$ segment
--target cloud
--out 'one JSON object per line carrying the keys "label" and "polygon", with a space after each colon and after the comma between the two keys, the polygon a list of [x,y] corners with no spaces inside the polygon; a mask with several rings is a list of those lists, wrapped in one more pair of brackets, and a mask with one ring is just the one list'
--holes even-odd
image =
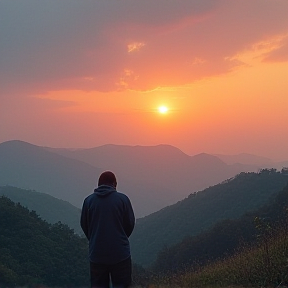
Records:
{"label": "cloud", "polygon": [[263,62],[287,62],[288,60],[288,36],[287,34],[283,36],[285,37],[279,37],[278,41],[277,42],[278,45],[275,45],[270,51],[265,54],[263,58]]}
{"label": "cloud", "polygon": [[[227,73],[240,64],[236,61],[232,62],[226,60],[269,36],[283,34],[287,29],[286,13],[288,6],[287,0],[275,0],[232,1],[224,0],[181,0],[177,1],[171,0],[124,0],[120,1],[104,0],[93,1],[89,0],[38,1],[34,0],[19,1],[1,0],[0,5],[0,17],[1,21],[0,32],[1,39],[0,48],[0,84],[3,94],[18,93],[24,95],[47,92],[52,90],[117,91],[119,86],[123,89],[148,90],[161,86],[184,85],[203,78]],[[285,57],[287,43],[266,55],[265,61],[282,61]],[[127,71],[133,71],[133,75],[127,75]]]}
{"label": "cloud", "polygon": [[145,43],[138,42],[134,42],[127,45],[128,54],[129,53],[133,52],[135,51],[139,51],[144,45],[145,47]]}

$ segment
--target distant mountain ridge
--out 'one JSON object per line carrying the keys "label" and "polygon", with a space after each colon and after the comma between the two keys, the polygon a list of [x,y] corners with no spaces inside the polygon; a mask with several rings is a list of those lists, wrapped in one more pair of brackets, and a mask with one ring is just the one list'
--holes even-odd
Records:
{"label": "distant mountain ridge", "polygon": [[238,164],[256,166],[263,168],[275,168],[279,170],[280,170],[284,167],[288,167],[288,160],[286,161],[274,161],[266,157],[260,156],[255,155],[247,153],[239,153],[241,154],[231,155],[215,154],[213,155],[220,159],[224,162],[229,165]]}
{"label": "distant mountain ridge", "polygon": [[[8,141],[0,144],[0,186],[8,185],[26,189],[35,190],[69,202],[80,209],[84,198],[92,192],[102,171],[108,169],[115,172],[119,182],[119,191],[126,193],[130,197],[138,220],[131,240],[134,262],[148,266],[164,244],[171,245],[181,241],[184,237],[208,228],[219,220],[240,215],[250,209],[254,209],[276,191],[283,187],[287,180],[287,175],[273,170],[259,173],[242,173],[246,169],[250,171],[257,168],[240,164],[228,165],[215,156],[203,153],[198,155],[192,156],[187,155],[177,148],[168,145],[148,146],[134,146],[106,145],[89,149],[72,150],[41,147],[20,141]],[[245,196],[237,190],[243,183],[238,180],[250,176],[254,181],[246,181]],[[255,184],[262,183],[258,181],[263,175],[266,184],[261,189]],[[247,191],[252,194],[254,198],[250,197]],[[229,193],[236,190],[240,193]],[[237,182],[236,186],[231,185]],[[194,230],[190,231],[192,226]]]}
{"label": "distant mountain ridge", "polygon": [[85,196],[92,192],[96,182],[96,175],[101,173],[101,170],[88,164],[50,152],[41,147],[21,141],[11,141],[0,144],[0,186],[8,185],[26,189],[34,190],[51,195],[59,199],[66,200],[79,208]]}
{"label": "distant mountain ridge", "polygon": [[[216,184],[237,174],[243,171],[257,171],[259,167],[254,167],[242,165],[228,165],[215,156],[204,153],[198,155],[192,156],[187,155],[177,148],[170,145],[144,146],[129,146],[108,144],[98,147],[86,149],[68,150],[46,148],[56,153],[82,161],[91,165],[114,171],[118,175],[119,179],[133,179],[135,186],[140,193],[133,199],[133,195],[131,192],[132,202],[136,202],[138,197],[146,195],[151,188],[151,194],[155,197],[151,200],[161,202],[166,205],[159,206],[158,210],[168,205],[170,205],[186,197],[191,193],[195,192]],[[157,189],[147,187],[148,184],[156,185]],[[141,205],[145,205],[145,199],[142,198]],[[130,189],[134,187],[128,187]],[[140,215],[144,216],[148,214]]]}
{"label": "distant mountain ridge", "polygon": [[195,156],[189,156],[177,148],[169,145],[143,146],[107,145],[88,149],[59,149],[37,146],[26,142],[14,140],[5,142],[0,144],[0,186],[9,185],[26,189],[35,190],[69,202],[75,206],[80,208],[85,197],[92,192],[97,184],[99,175],[105,170],[112,170],[118,178],[118,189],[129,196],[135,211],[136,217],[143,217],[185,198],[191,193],[202,190],[234,176],[241,172],[258,171],[259,167],[255,166],[239,164],[228,165],[215,156],[203,153]]}

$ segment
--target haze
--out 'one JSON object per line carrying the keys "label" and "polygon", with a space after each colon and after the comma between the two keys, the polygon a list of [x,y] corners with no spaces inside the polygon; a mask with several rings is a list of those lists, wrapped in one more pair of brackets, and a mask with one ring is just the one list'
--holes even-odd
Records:
{"label": "haze", "polygon": [[[1,0],[0,8],[0,142],[17,139],[44,146],[55,147],[94,147],[109,143],[128,145],[146,145],[169,144],[177,147],[189,155],[205,152],[211,154],[227,154],[250,153],[280,160],[288,160],[288,2],[284,0],[176,0],[156,0],[152,1],[124,0],[119,1],[105,0],[17,1]],[[158,113],[159,106],[167,106],[167,113]]]}

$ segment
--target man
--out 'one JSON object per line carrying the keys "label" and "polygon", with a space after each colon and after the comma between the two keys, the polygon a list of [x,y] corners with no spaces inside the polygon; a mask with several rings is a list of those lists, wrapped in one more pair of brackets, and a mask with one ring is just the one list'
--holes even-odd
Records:
{"label": "man", "polygon": [[128,287],[131,283],[131,274],[132,270],[129,238],[134,228],[135,222],[135,218],[131,203],[129,199],[126,195],[116,191],[117,182],[114,173],[107,171],[101,174],[98,181],[98,188],[95,189],[94,192],[85,199],[83,204],[80,223],[83,231],[89,241],[89,251],[90,269],[91,287],[104,288],[109,287],[110,277],[114,287]]}

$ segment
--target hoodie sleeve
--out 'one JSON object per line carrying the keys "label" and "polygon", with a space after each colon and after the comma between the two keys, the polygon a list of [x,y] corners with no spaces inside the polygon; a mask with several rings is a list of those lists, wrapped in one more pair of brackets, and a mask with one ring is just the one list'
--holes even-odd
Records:
{"label": "hoodie sleeve", "polygon": [[83,203],[81,214],[80,223],[82,229],[84,233],[88,240],[89,240],[88,225],[88,208],[86,203],[86,199]]}
{"label": "hoodie sleeve", "polygon": [[135,218],[133,209],[130,201],[128,197],[127,196],[127,201],[126,210],[124,216],[124,229],[127,236],[128,237],[132,234],[135,224]]}

